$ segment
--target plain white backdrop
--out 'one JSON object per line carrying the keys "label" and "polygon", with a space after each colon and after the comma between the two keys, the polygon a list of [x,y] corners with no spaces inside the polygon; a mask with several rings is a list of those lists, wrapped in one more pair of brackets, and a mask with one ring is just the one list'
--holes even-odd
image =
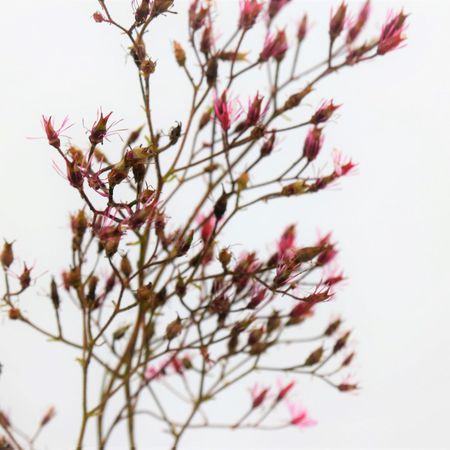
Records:
{"label": "plain white backdrop", "polygon": [[[336,120],[327,129],[328,152],[336,146],[359,162],[358,175],[344,180],[338,188],[287,207],[285,203],[257,210],[242,223],[230,228],[227,238],[254,248],[265,247],[288,224],[296,221],[306,237],[315,236],[317,228],[333,230],[340,247],[340,263],[349,279],[336,301],[320,313],[326,318],[340,312],[356,335],[352,343],[358,354],[354,373],[363,388],[357,395],[342,395],[311,379],[298,381],[302,400],[320,424],[305,431],[287,430],[278,433],[191,431],[183,442],[182,449],[413,448],[450,448],[448,421],[450,417],[450,288],[449,284],[450,226],[450,96],[448,50],[450,43],[450,1],[373,1],[373,14],[367,33],[377,33],[388,10],[402,7],[410,14],[407,45],[401,50],[322,82],[318,99],[333,98],[343,105]],[[53,155],[44,140],[27,140],[28,136],[41,136],[40,114],[51,114],[60,119],[68,114],[76,125],[70,135],[86,140],[81,121],[91,124],[99,107],[123,117],[123,127],[132,129],[141,123],[137,88],[133,64],[126,57],[126,41],[106,25],[94,23],[90,16],[98,8],[95,1],[28,1],[2,2],[0,20],[0,181],[1,203],[0,236],[16,241],[15,249],[25,260],[35,263],[35,273],[59,272],[68,257],[67,212],[75,210],[80,200],[51,167]],[[0,361],[5,367],[0,379],[0,407],[26,429],[31,429],[47,406],[54,404],[60,413],[43,435],[44,449],[69,450],[78,421],[79,395],[78,369],[73,356],[1,315],[0,322]],[[172,125],[184,108],[185,93],[175,70],[164,70],[165,60],[173,68],[170,41],[175,38],[183,40],[186,23],[173,17],[163,29],[166,38],[153,40],[150,45],[164,76],[158,78],[160,106],[157,113],[163,128]],[[294,0],[283,20],[292,25],[307,10],[315,24],[304,57],[312,64],[326,54],[326,22],[336,1],[310,1]],[[227,21],[235,20],[238,2],[219,0],[216,5]],[[126,16],[130,1],[111,1],[120,17]],[[29,308],[39,316],[39,302],[47,301],[37,294]],[[149,437],[148,449],[158,448],[158,442]],[[177,1],[179,11],[187,7],[187,2]],[[359,2],[350,2],[352,10],[357,10]]]}

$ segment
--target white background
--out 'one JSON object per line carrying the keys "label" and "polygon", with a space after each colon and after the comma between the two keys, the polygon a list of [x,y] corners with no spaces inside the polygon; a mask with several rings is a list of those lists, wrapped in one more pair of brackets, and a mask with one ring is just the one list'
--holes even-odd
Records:
{"label": "white background", "polygon": [[[374,12],[367,33],[377,33],[388,9],[403,6],[410,15],[406,47],[366,65],[342,73],[322,83],[318,99],[333,98],[342,105],[338,119],[327,127],[327,153],[336,145],[359,163],[358,175],[342,181],[340,187],[304,201],[256,210],[252,217],[229,231],[229,239],[254,248],[265,247],[288,223],[297,222],[307,237],[315,236],[316,228],[332,229],[341,249],[340,261],[349,280],[324,315],[341,312],[356,335],[352,343],[358,354],[354,373],[363,388],[357,395],[342,395],[317,382],[299,380],[300,396],[320,425],[302,432],[296,429],[276,433],[195,431],[188,434],[181,448],[229,449],[328,448],[449,448],[450,388],[449,324],[450,306],[449,268],[450,240],[450,149],[448,136],[450,112],[450,66],[448,61],[450,10],[449,1],[374,1]],[[126,59],[126,42],[105,24],[95,24],[89,16],[98,8],[94,1],[1,1],[0,28],[0,175],[1,208],[0,236],[17,241],[15,248],[22,258],[35,264],[35,273],[59,272],[68,256],[67,212],[75,210],[80,201],[50,165],[54,155],[43,140],[29,140],[25,137],[43,135],[39,122],[41,114],[51,114],[60,119],[68,114],[77,125],[69,133],[83,140],[82,119],[90,126],[100,106],[124,119],[122,126],[130,129],[141,123],[133,63]],[[43,434],[44,449],[69,450],[77,426],[79,402],[78,369],[73,356],[2,316],[0,330],[0,360],[5,366],[0,381],[0,407],[26,429],[31,429],[47,406],[54,403],[60,414]],[[163,28],[167,38],[152,40],[151,49],[159,58],[161,107],[159,111],[162,128],[171,125],[183,109],[183,90],[177,83],[179,72],[164,69],[165,60],[172,60],[170,40],[185,33],[185,19],[170,17]],[[306,9],[315,23],[305,58],[312,63],[319,61],[326,51],[325,28],[330,6],[338,2],[294,0],[283,20],[298,19]],[[221,0],[217,3],[226,20],[235,21],[236,2]],[[115,1],[117,13],[124,18],[129,6],[127,1]],[[47,302],[39,295],[29,298],[39,316],[39,302]],[[149,448],[159,448],[151,431],[147,429]],[[186,7],[186,3],[178,2],[178,11]],[[355,11],[359,2],[351,2]],[[242,400],[234,398],[234,407]]]}

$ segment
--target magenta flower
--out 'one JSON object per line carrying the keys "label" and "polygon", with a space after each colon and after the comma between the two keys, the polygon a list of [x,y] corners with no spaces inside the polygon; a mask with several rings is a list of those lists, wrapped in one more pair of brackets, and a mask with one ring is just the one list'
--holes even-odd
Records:
{"label": "magenta flower", "polygon": [[100,143],[103,144],[103,140],[106,136],[109,129],[107,122],[112,113],[112,112],[103,117],[103,113],[100,114],[100,118],[94,124],[91,129],[89,139],[92,145],[96,145]]}
{"label": "magenta flower", "polygon": [[227,90],[224,90],[220,97],[216,97],[214,101],[214,111],[217,118],[221,125],[222,129],[226,132],[231,127],[231,122],[235,120],[240,114],[235,108],[234,101],[232,100],[227,100]]}
{"label": "magenta flower", "polygon": [[295,403],[287,401],[287,405],[290,413],[291,418],[290,420],[290,424],[297,426],[301,428],[311,426],[317,425],[317,422],[309,417],[309,413],[302,405],[298,403],[294,404]]}
{"label": "magenta flower", "polygon": [[353,163],[351,159],[347,158],[339,151],[335,150],[333,153],[334,172],[333,175],[337,177],[345,176],[352,171],[358,165]]}
{"label": "magenta flower", "polygon": [[58,129],[55,129],[53,120],[51,115],[47,119],[43,114],[42,118],[43,126],[48,139],[49,144],[54,147],[59,149],[61,144],[60,139],[60,135],[65,129],[69,128],[68,124],[68,117],[66,116]]}
{"label": "magenta flower", "polygon": [[316,159],[322,147],[324,139],[322,135],[322,130],[314,126],[308,133],[304,143],[303,152],[303,156],[310,162]]}
{"label": "magenta flower", "polygon": [[296,230],[295,225],[291,225],[286,228],[281,237],[278,243],[278,254],[279,258],[284,258],[289,252],[294,247],[296,238]]}
{"label": "magenta flower", "polygon": [[323,102],[319,108],[314,114],[311,118],[311,123],[315,125],[328,121],[334,112],[334,111],[338,109],[341,105],[335,105],[333,104],[333,100],[327,102]]}
{"label": "magenta flower", "polygon": [[257,18],[261,11],[263,5],[256,0],[241,0],[240,5],[240,10],[239,27],[245,30],[250,30],[256,22]]}
{"label": "magenta flower", "polygon": [[201,227],[201,236],[204,243],[208,242],[213,232],[216,225],[216,221],[217,221],[213,213],[212,213],[207,216],[199,215],[197,219]]}
{"label": "magenta flower", "polygon": [[251,299],[246,308],[251,309],[255,309],[264,299],[267,293],[267,289],[260,287],[259,286],[255,284],[252,288],[252,294]]}
{"label": "magenta flower", "polygon": [[370,14],[371,7],[370,0],[367,0],[364,4],[359,13],[357,18],[354,22],[350,24],[346,40],[347,44],[351,44],[358,36],[366,23]]}
{"label": "magenta flower", "polygon": [[274,38],[270,33],[266,35],[264,43],[263,49],[260,54],[259,59],[260,62],[264,62],[268,60],[273,57],[277,62],[281,62],[284,57],[288,47],[285,30],[279,30]]}
{"label": "magenta flower", "polygon": [[392,17],[392,13],[389,14],[386,24],[382,28],[382,29],[378,45],[377,52],[379,55],[383,55],[390,51],[394,50],[406,39],[403,33],[405,29],[405,21],[407,17],[402,11],[394,17]]}
{"label": "magenta flower", "polygon": [[290,0],[270,0],[270,2],[268,8],[268,15],[270,19],[273,19]]}

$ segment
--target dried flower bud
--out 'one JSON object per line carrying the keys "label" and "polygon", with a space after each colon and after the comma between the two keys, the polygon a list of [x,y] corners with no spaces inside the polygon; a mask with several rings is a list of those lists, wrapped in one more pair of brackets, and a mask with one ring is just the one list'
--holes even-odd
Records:
{"label": "dried flower bud", "polygon": [[341,367],[345,367],[349,366],[352,362],[354,358],[355,354],[356,353],[352,352],[342,361],[341,366]]}
{"label": "dried flower bud", "polygon": [[141,61],[139,65],[140,70],[146,79],[147,78],[156,71],[156,62],[149,58],[146,58]]}
{"label": "dried flower bud", "polygon": [[331,41],[334,41],[342,32],[344,27],[347,7],[346,2],[342,2],[335,13],[332,16],[329,27],[329,33]]}
{"label": "dried flower bud", "polygon": [[261,157],[265,157],[271,154],[272,151],[274,146],[275,138],[275,132],[272,132],[269,138],[265,141],[260,150],[260,153]]}
{"label": "dried flower bud", "polygon": [[11,320],[17,320],[21,318],[21,313],[19,309],[17,308],[10,308],[8,312],[9,318]]}
{"label": "dried flower bud", "polygon": [[186,59],[186,55],[184,50],[180,43],[174,40],[173,45],[174,53],[176,61],[177,62],[179,66],[184,67],[185,65]]}
{"label": "dried flower bud", "polygon": [[108,22],[108,20],[103,16],[101,12],[97,11],[93,13],[92,17],[96,23]]}
{"label": "dried flower bud", "polygon": [[316,159],[318,155],[323,144],[324,137],[322,135],[322,129],[315,127],[309,131],[304,143],[303,152],[303,156],[310,162]]}
{"label": "dried flower bud", "polygon": [[13,242],[9,243],[5,240],[1,254],[0,259],[3,267],[8,269],[13,262],[14,260],[14,254],[12,249],[13,243]]}
{"label": "dried flower bud", "polygon": [[149,301],[153,295],[153,291],[151,283],[147,285],[139,287],[136,293],[136,297],[139,302],[145,303]]}
{"label": "dried flower bud", "polygon": [[225,295],[220,295],[211,302],[210,307],[211,312],[214,313],[222,315],[226,315],[229,311],[230,307],[230,302],[227,296]]}
{"label": "dried flower bud", "polygon": [[334,112],[334,111],[338,109],[341,105],[334,105],[332,99],[331,101],[322,103],[322,104],[312,117],[311,116],[310,122],[315,125],[328,121]]}
{"label": "dried flower bud", "polygon": [[237,181],[238,193],[247,188],[249,180],[249,176],[248,172],[243,172],[238,178],[236,181]]}
{"label": "dried flower bud", "polygon": [[252,330],[249,334],[248,339],[248,344],[251,346],[259,342],[262,337],[264,333],[264,329],[263,327]]}
{"label": "dried flower bud", "polygon": [[121,272],[125,275],[126,278],[129,278],[132,272],[132,268],[131,263],[126,253],[121,259],[120,268]]}
{"label": "dried flower bud", "polygon": [[24,290],[28,288],[31,282],[31,277],[30,272],[31,274],[31,269],[29,269],[24,263],[24,268],[19,278],[20,285],[22,290]]}
{"label": "dried flower bud", "polygon": [[92,145],[103,144],[103,140],[107,134],[108,128],[108,121],[112,113],[112,112],[103,117],[103,113],[100,114],[100,118],[93,124],[90,134],[89,139]]}
{"label": "dried flower bud", "polygon": [[292,95],[288,98],[283,106],[280,111],[280,113],[283,112],[290,110],[298,106],[305,97],[312,91],[313,87],[310,83],[301,91]]}
{"label": "dried flower bud", "polygon": [[151,11],[151,17],[153,18],[168,11],[170,9],[174,2],[174,0],[153,0],[153,5]]}
{"label": "dried flower bud", "polygon": [[56,283],[54,278],[52,277],[51,283],[50,286],[50,296],[53,306],[56,309],[54,310],[58,310],[60,305],[60,300]]}
{"label": "dried flower bud", "polygon": [[117,341],[123,338],[126,334],[131,325],[130,324],[126,324],[126,325],[121,326],[114,331],[112,336],[114,341]]}
{"label": "dried flower bud", "polygon": [[176,319],[169,324],[166,328],[166,337],[169,341],[175,338],[181,333],[182,329],[182,324],[181,320],[178,316],[177,319]]}
{"label": "dried flower bud", "polygon": [[88,289],[87,298],[92,304],[95,302],[96,298],[96,291],[98,283],[98,277],[94,275],[89,276],[89,277],[87,285]]}
{"label": "dried flower bud", "polygon": [[237,334],[231,334],[231,336],[228,342],[228,345],[227,345],[229,353],[235,353],[239,343],[239,335]]}
{"label": "dried flower bud", "polygon": [[273,311],[273,312],[267,321],[267,330],[268,334],[272,333],[274,331],[279,328],[281,324],[281,320],[278,311]]}
{"label": "dried flower bud", "polygon": [[295,182],[287,185],[283,187],[281,191],[281,195],[285,196],[289,196],[300,195],[306,192],[307,192],[307,187],[306,183],[302,180],[299,180]]}
{"label": "dried flower bud", "polygon": [[223,267],[226,268],[230,262],[232,257],[232,254],[228,248],[224,248],[220,250],[218,258]]}
{"label": "dried flower bud", "polygon": [[177,279],[175,287],[175,291],[177,295],[181,298],[182,298],[185,296],[187,288],[185,283],[182,277],[180,275]]}
{"label": "dried flower bud", "polygon": [[40,426],[43,427],[49,423],[56,415],[56,411],[54,407],[52,406],[48,408],[48,409],[42,418]]}
{"label": "dried flower bud", "polygon": [[199,124],[198,129],[200,130],[204,128],[209,122],[211,117],[212,110],[210,109],[209,109],[203,113],[199,121]]}
{"label": "dried flower bud", "polygon": [[339,391],[344,392],[348,392],[356,390],[360,388],[357,384],[345,383],[344,381],[342,384],[341,382],[338,386]]}
{"label": "dried flower bud", "polygon": [[203,54],[208,55],[211,53],[212,44],[213,46],[212,27],[209,25],[204,28],[200,42],[200,49]]}
{"label": "dried flower bud", "polygon": [[340,326],[342,322],[341,319],[337,319],[332,322],[331,322],[327,328],[324,333],[325,336],[331,336],[337,331]]}
{"label": "dried flower bud", "polygon": [[346,345],[351,332],[349,331],[347,331],[337,340],[333,348],[333,354],[335,354],[337,353],[345,347]]}
{"label": "dried flower bud", "polygon": [[304,39],[307,33],[308,29],[308,18],[307,14],[304,14],[301,21],[300,22],[297,31],[297,39],[300,44]]}
{"label": "dried flower bud", "polygon": [[321,360],[323,355],[324,350],[323,347],[319,347],[310,354],[305,361],[303,365],[308,367],[311,366],[318,364]]}
{"label": "dried flower bud", "polygon": [[219,220],[223,217],[227,209],[228,195],[224,190],[222,194],[219,198],[214,206],[214,210],[213,208],[215,219]]}
{"label": "dried flower bud", "polygon": [[207,81],[209,87],[212,87],[216,85],[216,82],[218,74],[218,62],[217,58],[213,57],[211,57],[208,61],[205,73]]}
{"label": "dried flower bud", "polygon": [[150,13],[150,0],[142,0],[138,7],[136,8],[135,15],[135,22],[137,26],[139,26],[143,24],[147,19]]}

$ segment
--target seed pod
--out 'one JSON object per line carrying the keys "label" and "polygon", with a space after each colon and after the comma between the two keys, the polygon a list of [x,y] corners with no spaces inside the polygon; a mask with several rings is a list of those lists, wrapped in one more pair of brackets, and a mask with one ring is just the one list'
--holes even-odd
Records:
{"label": "seed pod", "polygon": [[273,311],[273,312],[267,321],[267,333],[269,334],[279,328],[281,324],[281,320],[278,311]]}
{"label": "seed pod", "polygon": [[17,308],[10,308],[8,312],[9,318],[11,320],[17,320],[21,318],[21,313],[19,309]]}
{"label": "seed pod", "polygon": [[132,267],[129,259],[127,255],[125,254],[122,258],[121,260],[120,267],[121,272],[125,275],[126,278],[129,278],[132,272]]}
{"label": "seed pod", "polygon": [[341,319],[337,319],[330,323],[329,325],[326,330],[325,329],[324,335],[328,336],[332,336],[337,330],[340,326],[342,322]]}
{"label": "seed pod", "polygon": [[211,302],[210,307],[211,312],[218,314],[222,314],[224,315],[228,313],[230,308],[230,302],[227,296],[223,295],[220,295],[220,296],[216,298]]}
{"label": "seed pod", "polygon": [[136,293],[136,297],[138,301],[143,303],[147,302],[151,299],[153,292],[151,284],[149,284],[138,288],[138,289]]}
{"label": "seed pod", "polygon": [[127,331],[130,327],[131,325],[129,324],[127,324],[120,327],[113,332],[113,340],[116,341],[122,339],[125,335]]}
{"label": "seed pod", "polygon": [[224,248],[220,250],[219,256],[218,258],[224,268],[226,268],[230,262],[232,257],[232,255],[229,249],[225,248]]}
{"label": "seed pod", "polygon": [[253,345],[260,341],[264,333],[264,329],[263,327],[252,330],[249,334],[248,340],[248,344],[252,346]]}
{"label": "seed pod", "polygon": [[24,263],[24,268],[20,276],[19,275],[19,280],[21,287],[22,290],[24,290],[28,288],[31,282],[31,275],[30,277],[31,270]]}
{"label": "seed pod", "polygon": [[181,298],[182,298],[185,296],[186,292],[186,286],[182,277],[180,275],[177,279],[177,281],[175,287],[175,291],[177,295]]}

